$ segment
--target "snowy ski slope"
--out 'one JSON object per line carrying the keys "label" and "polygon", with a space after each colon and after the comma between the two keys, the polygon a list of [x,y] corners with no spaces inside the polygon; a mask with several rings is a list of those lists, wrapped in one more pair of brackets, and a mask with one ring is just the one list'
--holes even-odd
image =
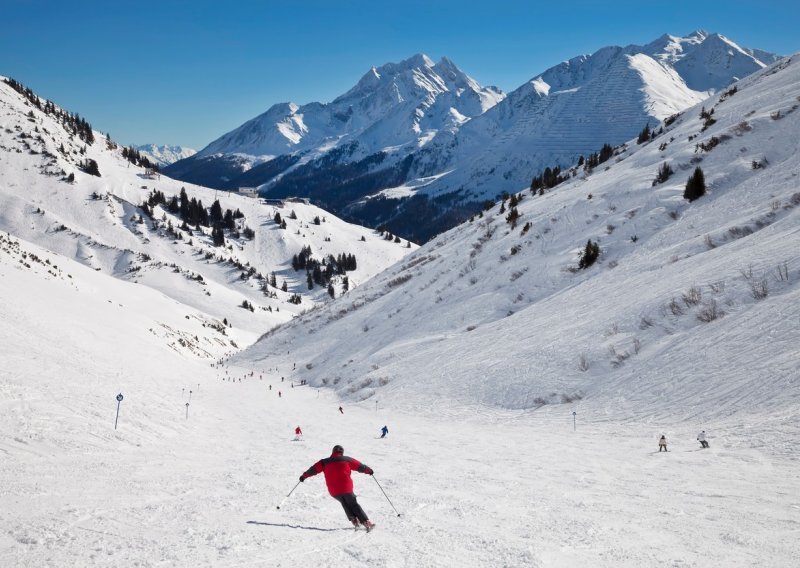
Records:
{"label": "snowy ski slope", "polygon": [[[663,566],[788,567],[799,557],[800,489],[794,445],[798,433],[800,159],[800,56],[794,56],[740,82],[722,102],[720,93],[684,113],[654,140],[640,147],[633,141],[590,174],[584,171],[539,197],[525,191],[512,229],[499,205],[403,257],[407,250],[366,230],[342,225],[335,234],[367,239],[400,262],[342,296],[282,325],[218,369],[208,362],[231,351],[230,339],[246,344],[276,323],[276,313],[234,309],[243,298],[267,302],[234,268],[217,265],[156,234],[138,235],[129,222],[132,208],[158,180],[129,179],[125,161],[90,147],[104,177],[69,185],[38,174],[43,155],[30,153],[15,127],[58,130],[41,116],[28,123],[20,99],[0,86],[0,223],[0,566],[393,566],[658,567]],[[306,481],[276,510],[301,473],[337,443],[370,466],[402,516],[397,517],[373,480],[357,474],[355,491],[377,530],[355,533],[319,478]],[[257,218],[257,203],[226,194],[222,207],[239,206],[258,235],[255,243],[234,243],[240,261],[287,257],[266,252],[272,210]],[[326,213],[296,203],[297,220],[286,232],[286,253],[318,236],[312,216]],[[685,181],[697,164],[703,168],[710,191],[691,205],[681,198]],[[601,259],[586,271],[573,270],[587,238],[600,243]],[[130,275],[124,249],[146,252],[152,260]],[[203,276],[212,298],[198,284],[169,268],[168,262]],[[676,171],[668,181],[653,187],[656,170],[665,161]],[[700,105],[713,109],[716,123],[701,132]],[[708,431],[711,449],[701,451],[694,438],[700,429]],[[209,190],[186,186],[206,204],[214,198]],[[664,432],[671,451],[659,455],[655,443]],[[695,149],[715,136],[721,141],[708,152]],[[114,426],[119,392],[124,393],[117,431]],[[303,426],[305,441],[292,442],[296,425]],[[234,328],[212,327],[226,314]],[[717,318],[702,323],[714,300]],[[93,201],[91,191],[113,196]],[[390,436],[377,439],[384,423]]]}

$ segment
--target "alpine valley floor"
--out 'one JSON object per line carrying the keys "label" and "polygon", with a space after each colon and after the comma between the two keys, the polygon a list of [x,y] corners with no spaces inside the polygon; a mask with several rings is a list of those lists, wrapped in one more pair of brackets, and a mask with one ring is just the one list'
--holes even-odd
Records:
{"label": "alpine valley floor", "polygon": [[[800,556],[800,483],[797,460],[784,433],[766,443],[750,438],[749,430],[734,422],[710,429],[710,450],[700,450],[692,428],[593,421],[591,405],[583,404],[574,432],[570,405],[547,407],[531,413],[457,407],[433,408],[421,415],[398,413],[370,399],[360,405],[345,404],[343,415],[329,392],[282,383],[274,371],[235,382],[222,380],[225,371],[199,366],[191,370],[192,384],[177,379],[151,385],[149,406],[130,395],[122,404],[119,430],[113,431],[114,401],[109,402],[108,415],[95,411],[84,436],[70,436],[67,452],[54,447],[66,443],[62,428],[71,410],[89,411],[81,395],[53,382],[46,391],[57,396],[61,406],[46,409],[53,421],[37,423],[37,439],[17,437],[0,446],[0,566],[348,566],[355,567],[404,566],[680,567],[793,566]],[[378,527],[371,534],[351,529],[338,503],[327,495],[321,475],[300,485],[279,511],[276,507],[308,466],[328,454],[335,443],[370,466],[402,516],[397,517],[372,478],[354,473],[359,501]],[[670,452],[657,454],[656,436],[666,432]],[[301,425],[306,439],[292,442],[294,426]],[[377,439],[384,423],[391,429],[387,439]],[[31,385],[28,400],[42,400]],[[193,389],[188,420],[183,409]],[[230,374],[239,378],[245,371],[231,368]]]}

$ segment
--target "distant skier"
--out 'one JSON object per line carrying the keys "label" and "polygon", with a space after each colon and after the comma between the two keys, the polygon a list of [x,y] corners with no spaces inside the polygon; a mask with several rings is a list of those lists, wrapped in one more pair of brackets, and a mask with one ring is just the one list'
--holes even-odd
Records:
{"label": "distant skier", "polygon": [[299,425],[295,428],[295,436],[294,440],[297,441],[299,441],[300,440],[302,435],[302,431]]}
{"label": "distant skier", "polygon": [[278,395],[280,399],[282,396],[282,395],[281,391],[278,391]]}
{"label": "distant skier", "polygon": [[709,444],[706,440],[706,435],[704,430],[698,434],[697,439],[700,443],[701,444],[701,448],[709,448]]}
{"label": "distant skier", "polygon": [[340,407],[338,409],[341,414],[343,414],[343,410],[342,406],[338,406]]}
{"label": "distant skier", "polygon": [[359,504],[353,491],[353,482],[351,476],[353,470],[369,475],[373,475],[374,471],[366,465],[351,457],[345,456],[343,447],[337,444],[333,447],[331,456],[320,460],[313,465],[299,477],[300,482],[319,473],[324,473],[327,488],[331,496],[340,502],[350,522],[357,528],[360,522],[369,533],[375,525],[369,519]]}
{"label": "distant skier", "polygon": [[667,448],[667,441],[665,437],[665,435],[662,435],[659,440],[659,453],[663,450],[664,452],[668,451]]}
{"label": "distant skier", "polygon": [[385,438],[388,434],[388,428],[385,424],[381,430],[382,433],[380,437],[383,438]]}

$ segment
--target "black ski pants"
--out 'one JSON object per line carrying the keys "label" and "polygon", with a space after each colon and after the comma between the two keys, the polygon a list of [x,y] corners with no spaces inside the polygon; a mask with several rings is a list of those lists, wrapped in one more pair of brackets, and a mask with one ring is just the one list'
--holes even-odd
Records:
{"label": "black ski pants", "polygon": [[333,497],[340,502],[349,520],[358,519],[362,524],[369,519],[357,501],[355,494],[351,493],[346,493]]}

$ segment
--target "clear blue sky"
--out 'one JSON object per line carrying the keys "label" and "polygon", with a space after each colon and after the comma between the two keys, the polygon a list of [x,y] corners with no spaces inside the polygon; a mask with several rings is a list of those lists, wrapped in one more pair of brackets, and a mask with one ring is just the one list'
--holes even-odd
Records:
{"label": "clear blue sky", "polygon": [[108,131],[119,143],[170,143],[199,148],[278,102],[329,101],[350,88],[371,66],[404,59],[420,51],[436,59],[445,55],[481,83],[512,90],[547,68],[567,58],[613,44],[645,43],[666,32],[680,36],[699,28],[724,34],[739,44],[785,54],[800,51],[800,1],[683,1],[655,2],[648,0],[575,1],[445,0],[369,0],[196,1],[120,2],[113,0],[0,0],[0,74],[14,77],[56,103],[87,118],[97,130]]}

